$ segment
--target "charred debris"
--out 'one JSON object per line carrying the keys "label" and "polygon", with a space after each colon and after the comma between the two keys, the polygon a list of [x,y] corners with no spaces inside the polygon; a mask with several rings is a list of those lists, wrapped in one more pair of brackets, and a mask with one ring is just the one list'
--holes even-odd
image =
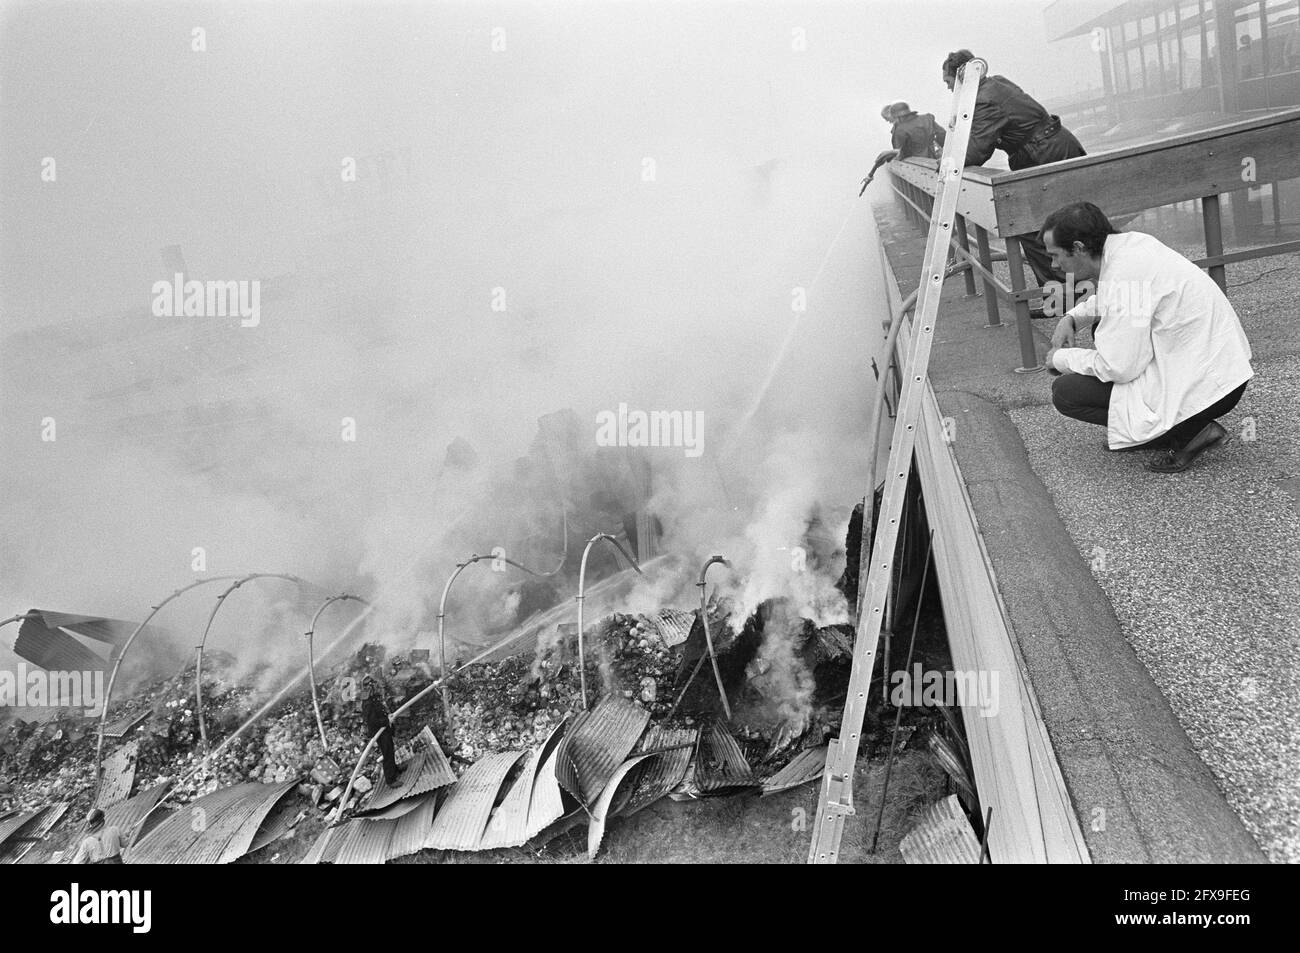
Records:
{"label": "charred debris", "polygon": [[[414,764],[423,751],[437,750],[458,779],[480,762],[506,752],[532,753],[506,773],[477,842],[482,848],[525,764],[537,792],[542,762],[608,698],[644,720],[628,751],[612,751],[620,770],[603,779],[621,786],[600,815],[558,768],[560,818],[526,840],[535,845],[578,822],[590,824],[597,848],[607,820],[638,798],[761,794],[818,778],[825,741],[838,731],[852,657],[854,630],[850,624],[817,626],[789,598],[770,598],[742,619],[733,600],[714,587],[701,605],[666,605],[646,615],[612,611],[588,617],[584,659],[579,659],[576,625],[565,617],[514,651],[464,667],[393,722],[400,761]],[[146,679],[111,708],[106,749],[120,754],[105,770],[122,774],[113,796],[166,797],[129,835],[138,841],[161,824],[169,810],[239,784],[282,785],[289,791],[250,841],[260,848],[297,828],[309,839],[365,812],[375,796],[377,764],[366,764],[346,804],[339,803],[368,738],[354,697],[365,676],[377,677],[393,710],[431,686],[438,674],[436,649],[393,650],[370,642],[317,671],[325,738],[323,745],[306,685],[288,694],[253,728],[223,743],[268,701],[247,676],[236,680],[234,659],[215,649],[206,654],[201,688],[208,738],[206,749],[198,728],[194,664],[169,677]],[[16,708],[0,727],[0,832],[29,817],[0,848],[0,863],[30,851],[35,830],[50,848],[73,842],[98,790],[94,761],[99,720],[77,713],[25,721]],[[639,556],[653,554],[658,525],[643,514],[648,488],[634,465],[615,475],[572,464],[575,420],[551,414],[532,449],[513,474],[515,484],[566,486],[574,524],[614,525]],[[901,667],[914,611],[923,623],[913,659],[929,668],[950,668],[936,586],[919,593],[926,529],[918,486],[913,485],[895,587],[863,737],[866,757],[881,759],[890,748],[896,711],[889,703],[888,672]],[[897,746],[928,747],[970,816],[979,813],[960,718],[944,708],[903,709]],[[575,555],[566,542],[560,573],[523,580],[515,622],[565,608]],[[836,587],[856,605],[861,503],[850,521],[842,552],[845,565]],[[445,467],[475,466],[472,448],[459,440],[449,450]],[[596,572],[609,577],[626,571],[612,553]],[[517,486],[497,486],[498,498],[520,499]],[[425,791],[432,817],[440,792]],[[703,783],[717,770],[728,783]],[[664,766],[671,760],[681,768],[680,778]],[[581,665],[590,697],[584,706]]]}

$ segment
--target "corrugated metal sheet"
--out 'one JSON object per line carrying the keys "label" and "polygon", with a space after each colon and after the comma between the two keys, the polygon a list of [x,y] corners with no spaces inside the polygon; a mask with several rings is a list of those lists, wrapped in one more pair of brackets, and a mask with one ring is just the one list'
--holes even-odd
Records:
{"label": "corrugated metal sheet", "polygon": [[381,865],[387,860],[389,844],[397,821],[375,821],[357,818],[349,822],[344,829],[344,835],[332,862],[341,865]]}
{"label": "corrugated metal sheet", "polygon": [[4,850],[7,840],[20,836],[20,832],[30,825],[34,825],[49,808],[48,805],[30,812],[10,814],[6,819],[0,822],[0,850]]}
{"label": "corrugated metal sheet", "polygon": [[[97,641],[121,646],[137,627],[138,623],[101,617],[95,617],[35,609],[31,613],[38,615],[46,628],[61,628],[69,630]],[[147,637],[147,632],[142,631],[142,637]]]}
{"label": "corrugated metal sheet", "polygon": [[514,796],[524,800],[520,785],[526,782],[528,794],[522,833],[506,819],[515,817],[511,812],[518,809],[518,804],[512,805],[509,812],[501,813],[506,806],[505,800],[493,813],[481,843],[481,849],[517,846],[534,837],[565,814],[563,799],[555,774],[556,752],[569,726],[568,716],[553,728],[543,743],[531,752],[524,772],[507,796],[507,801]]}
{"label": "corrugated metal sheet", "polygon": [[264,818],[247,852],[251,854],[274,842],[289,833],[304,815],[295,799],[287,798],[281,799]]}
{"label": "corrugated metal sheet", "polygon": [[395,820],[415,809],[423,802],[421,796],[417,796],[403,799],[392,804],[380,810],[357,815],[372,820]]}
{"label": "corrugated metal sheet", "polygon": [[505,752],[486,756],[471,766],[455,785],[451,787],[426,839],[424,846],[433,849],[471,851],[478,849],[498,793],[506,776],[517,761],[523,756],[523,752]]}
{"label": "corrugated metal sheet", "polygon": [[25,619],[21,625],[12,651],[20,657],[48,671],[103,671],[109,666],[107,660],[89,649],[70,635],[58,629],[47,628],[34,619]]}
{"label": "corrugated metal sheet", "polygon": [[24,845],[20,838],[35,836],[32,832],[39,826],[41,819],[50,811],[50,804],[33,811],[10,815],[8,819],[0,822],[0,862],[11,863],[10,857],[15,858]]}
{"label": "corrugated metal sheet", "polygon": [[[556,759],[555,774],[557,781],[563,790],[579,800],[581,788],[578,778],[576,765],[565,749],[564,738],[556,749]],[[575,716],[569,729],[570,732],[576,732],[582,729],[591,718],[593,714],[592,709],[580,712]]]}
{"label": "corrugated metal sheet", "polygon": [[532,839],[564,815],[563,797],[555,774],[557,746],[547,753],[545,744],[539,753],[539,757],[546,757],[536,773],[528,811],[527,838]]}
{"label": "corrugated metal sheet", "polygon": [[279,801],[298,784],[295,779],[278,784],[243,783],[219,790],[200,798],[169,816],[147,835],[136,841],[125,857],[130,863],[153,863],[220,864],[229,863],[248,852],[265,817]]}
{"label": "corrugated metal sheet", "polygon": [[654,623],[658,636],[667,646],[672,647],[685,642],[698,615],[696,610],[678,610],[668,609],[660,612]]}
{"label": "corrugated metal sheet", "polygon": [[648,712],[619,696],[611,695],[601,700],[595,708],[579,716],[560,744],[557,759],[556,776],[561,786],[590,809],[618,767],[634,748],[645,729],[650,717]]}
{"label": "corrugated metal sheet", "polygon": [[438,792],[434,791],[411,799],[414,808],[397,819],[356,818],[338,827],[326,828],[301,863],[305,864],[328,863],[355,865],[379,865],[392,859],[417,852],[423,848],[437,810]]}
{"label": "corrugated metal sheet", "polygon": [[[23,839],[32,838],[23,843],[14,837],[8,848],[0,849],[0,863],[20,863],[33,848],[37,840],[43,840],[58,823],[64,818],[71,806],[71,802],[59,802],[52,806],[34,827],[28,829],[22,834]],[[5,859],[12,853],[12,859]]]}
{"label": "corrugated metal sheet", "polygon": [[696,763],[694,759],[694,752],[692,752],[692,759],[680,783],[670,791],[668,796],[675,801],[697,800],[702,794],[695,783]]}
{"label": "corrugated metal sheet", "polygon": [[594,859],[604,838],[607,819],[611,813],[611,807],[618,796],[619,789],[630,787],[625,782],[629,774],[647,761],[654,759],[656,755],[638,755],[620,764],[601,793],[592,811],[588,831],[588,858]]}
{"label": "corrugated metal sheet", "polygon": [[762,782],[762,795],[766,796],[793,788],[820,778],[824,770],[827,750],[827,745],[803,750],[785,766]]}
{"label": "corrugated metal sheet", "polygon": [[416,810],[409,813],[394,822],[394,830],[387,849],[386,859],[388,860],[416,853],[423,848],[434,821],[437,809],[438,795],[435,791],[423,798]]}
{"label": "corrugated metal sheet", "polygon": [[416,753],[406,765],[396,785],[390,786],[381,779],[362,809],[357,812],[358,817],[381,811],[398,802],[456,782],[456,776],[447,759],[435,740],[431,740],[431,745]]}
{"label": "corrugated metal sheet", "polygon": [[532,799],[535,775],[539,766],[537,752],[529,752],[518,775],[502,802],[492,811],[479,845],[480,850],[520,846],[528,840],[529,805]]}
{"label": "corrugated metal sheet", "polygon": [[96,805],[102,809],[130,798],[135,779],[138,750],[138,742],[132,741],[120,747],[105,760],[103,767],[103,779]]}
{"label": "corrugated metal sheet", "polygon": [[682,781],[688,769],[698,737],[698,730],[694,728],[669,728],[661,726],[650,726],[635,749],[639,753],[667,749],[645,765],[637,781],[630,800],[620,813],[623,816],[631,816],[666,795]]}
{"label": "corrugated metal sheet", "polygon": [[356,821],[351,821],[337,827],[328,827],[323,830],[306,855],[299,863],[306,865],[325,863],[332,863],[350,827]]}
{"label": "corrugated metal sheet", "polygon": [[121,738],[132,731],[149,717],[150,711],[146,709],[132,714],[123,715],[105,725],[104,736],[108,739],[116,739]]}
{"label": "corrugated metal sheet", "polygon": [[154,814],[133,836],[132,831],[140,820],[150,813],[171,786],[171,781],[163,781],[149,789],[105,809],[105,824],[119,827],[124,847],[130,846],[132,839],[137,840],[148,834],[158,823],[165,819],[166,815],[161,812]]}
{"label": "corrugated metal sheet", "polygon": [[[699,615],[698,611],[680,652],[680,659],[674,681],[677,686],[685,685],[698,661],[707,654],[708,645],[703,626],[698,623]],[[735,645],[739,635],[731,629],[730,620],[732,607],[729,601],[710,602],[708,609],[709,630],[716,655],[723,655],[729,652]],[[705,674],[701,672],[697,679]]]}
{"label": "corrugated metal sheet", "polygon": [[903,838],[900,844],[900,850],[907,864],[975,864],[979,861],[980,844],[955,794],[947,797],[928,808],[919,824]]}
{"label": "corrugated metal sheet", "polygon": [[736,741],[721,723],[715,721],[706,731],[702,732],[695,759],[694,782],[700,792],[706,794],[722,793],[737,788],[756,786],[758,782]]}

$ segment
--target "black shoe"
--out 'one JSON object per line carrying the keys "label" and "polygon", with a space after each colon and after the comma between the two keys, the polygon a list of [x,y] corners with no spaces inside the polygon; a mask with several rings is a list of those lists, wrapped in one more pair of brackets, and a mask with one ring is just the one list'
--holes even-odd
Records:
{"label": "black shoe", "polygon": [[1204,452],[1228,440],[1228,432],[1216,421],[1211,421],[1181,449],[1169,449],[1158,454],[1146,464],[1148,471],[1160,473],[1175,473],[1184,471]]}
{"label": "black shoe", "polygon": [[1115,448],[1110,447],[1107,439],[1103,437],[1103,448],[1112,453],[1123,453],[1152,450],[1170,450],[1175,448],[1167,434],[1142,444],[1127,447]]}

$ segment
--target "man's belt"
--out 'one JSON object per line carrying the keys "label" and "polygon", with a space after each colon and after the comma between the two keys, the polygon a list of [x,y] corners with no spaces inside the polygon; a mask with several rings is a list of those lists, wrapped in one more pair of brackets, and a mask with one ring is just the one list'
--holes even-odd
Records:
{"label": "man's belt", "polygon": [[1055,136],[1061,130],[1061,122],[1059,116],[1052,115],[1040,125],[1024,144],[1024,147],[1028,147],[1038,145]]}

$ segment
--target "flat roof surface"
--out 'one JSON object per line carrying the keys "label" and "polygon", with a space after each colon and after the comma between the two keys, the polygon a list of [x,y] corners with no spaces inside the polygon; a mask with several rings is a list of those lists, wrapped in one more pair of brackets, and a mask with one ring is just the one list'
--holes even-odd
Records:
{"label": "flat roof surface", "polygon": [[[1050,376],[1012,372],[1020,362],[1012,310],[1003,306],[1003,329],[985,329],[984,302],[966,296],[960,275],[945,286],[929,375],[942,411],[955,420],[953,444],[1013,626],[1094,861],[1300,861],[1300,614],[1294,600],[1300,589],[1300,424],[1284,400],[1300,391],[1300,335],[1294,325],[1295,254],[1228,266],[1229,293],[1254,347],[1256,375],[1238,408],[1222,421],[1239,439],[1208,453],[1186,473],[1163,477],[1145,471],[1146,453],[1110,453],[1103,448],[1103,429],[1061,417],[1050,404]],[[882,244],[904,294],[915,288],[925,238],[890,201],[875,208]],[[1041,355],[1055,321],[1034,322]],[[1165,236],[1164,240],[1186,254],[1202,254]],[[1144,231],[1141,217],[1127,227]]]}

